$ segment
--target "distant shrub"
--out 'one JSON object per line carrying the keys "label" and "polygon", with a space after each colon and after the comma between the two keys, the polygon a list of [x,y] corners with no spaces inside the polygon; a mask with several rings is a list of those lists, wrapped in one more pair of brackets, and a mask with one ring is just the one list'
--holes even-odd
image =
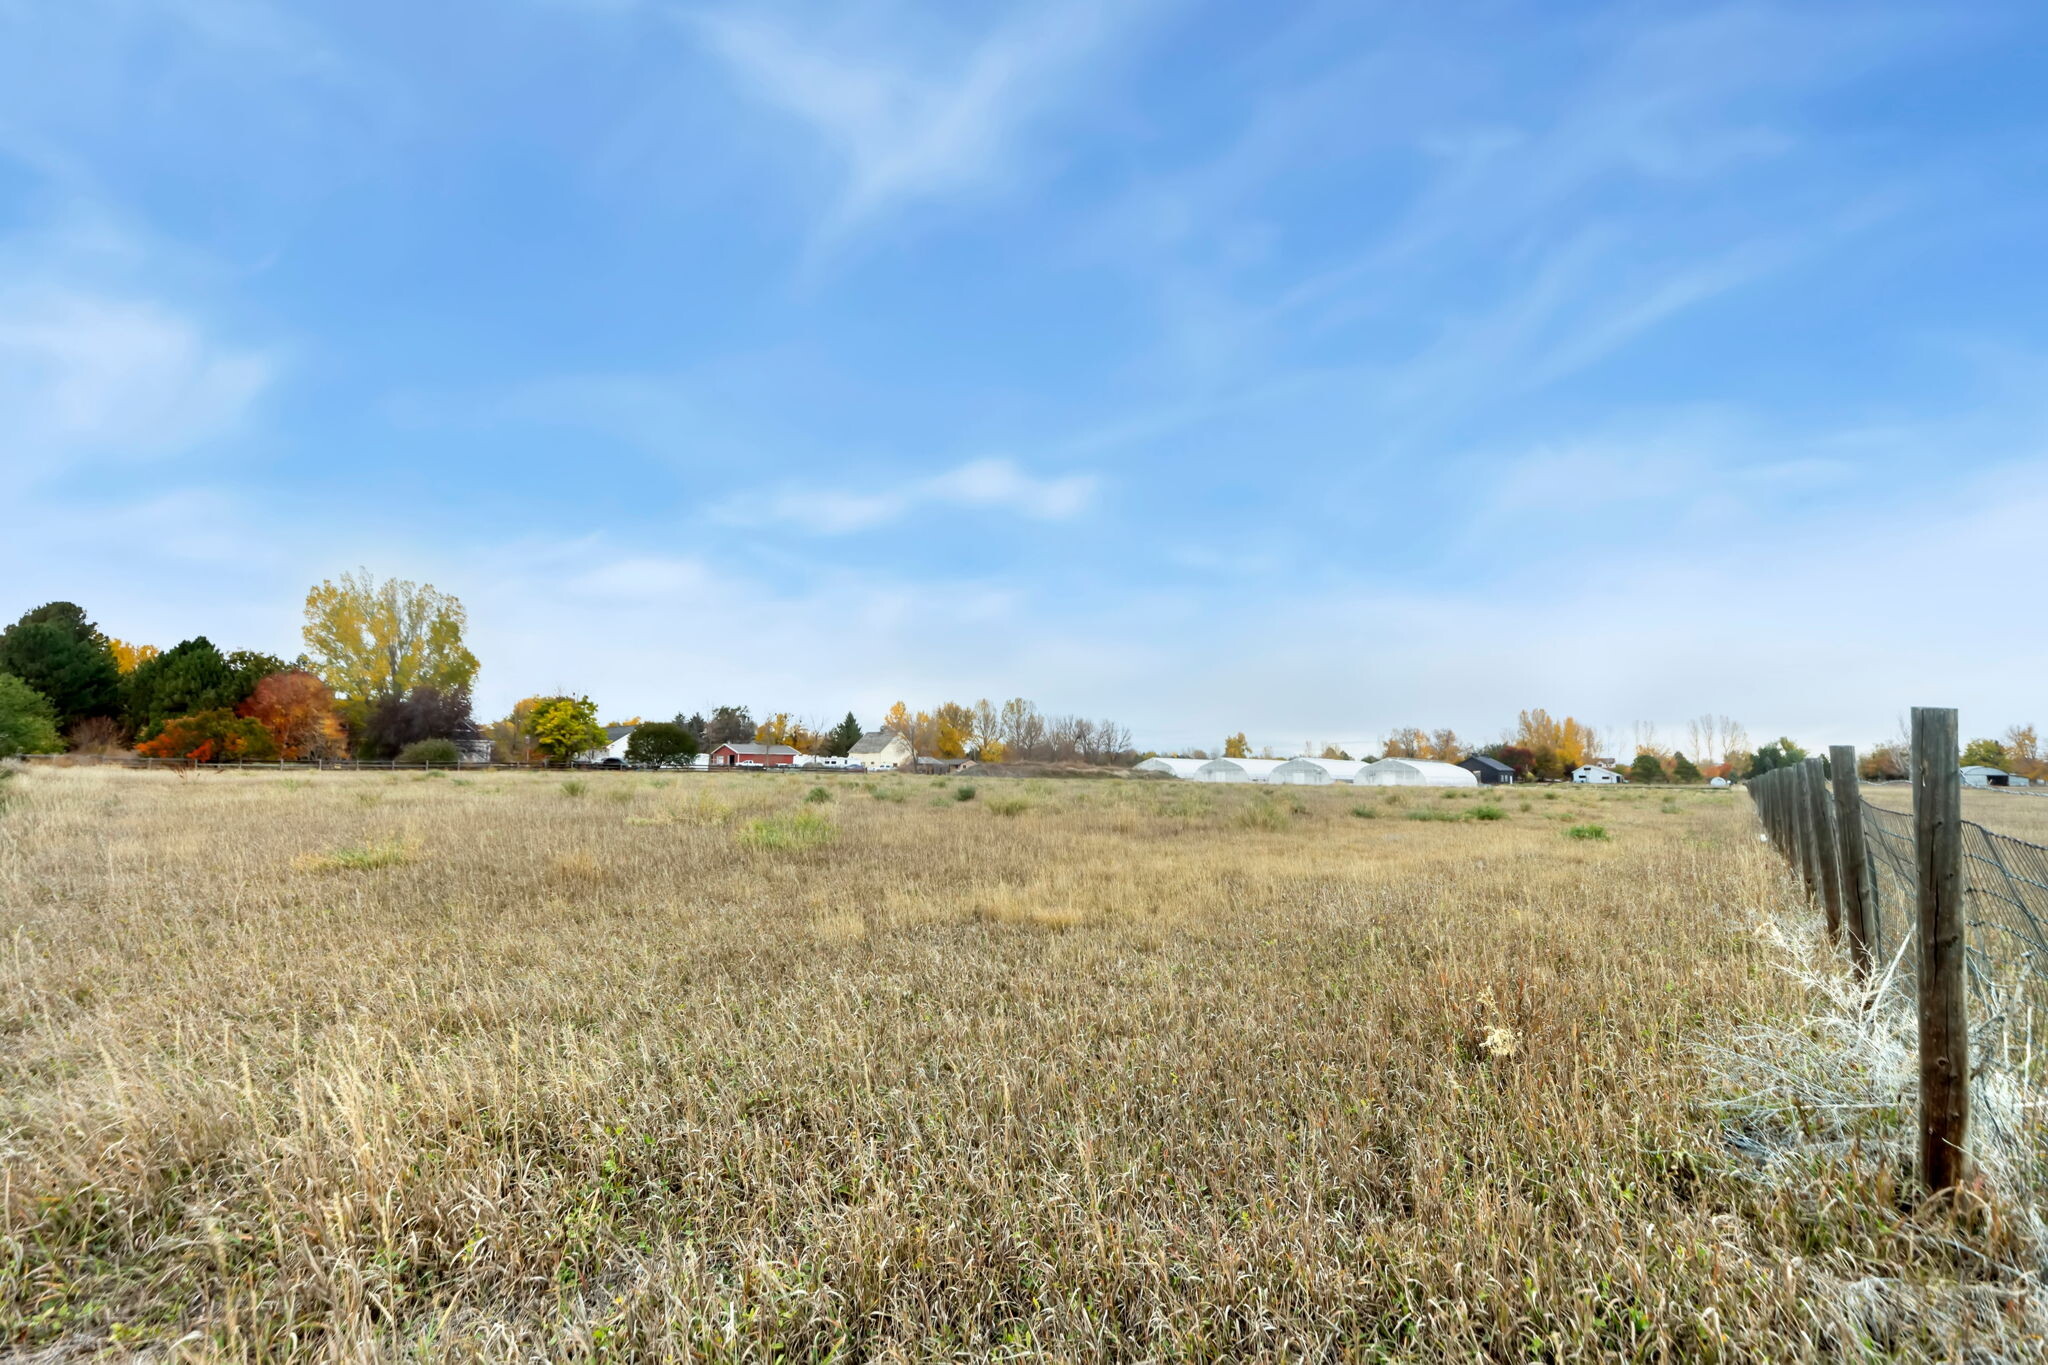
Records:
{"label": "distant shrub", "polygon": [[62,752],[64,743],[57,727],[55,710],[48,700],[15,675],[0,672],[0,754]]}
{"label": "distant shrub", "polygon": [[425,764],[454,765],[460,761],[460,750],[453,740],[445,738],[428,738],[411,743],[402,748],[396,756],[396,762],[402,765]]}
{"label": "distant shrub", "polygon": [[1606,840],[1609,836],[1604,826],[1596,823],[1574,825],[1566,831],[1568,837],[1581,840]]}
{"label": "distant shrub", "polygon": [[271,733],[257,721],[243,718],[226,709],[215,709],[176,717],[166,722],[157,736],[136,746],[136,752],[147,757],[189,760],[196,763],[227,761],[275,761],[280,754]]}
{"label": "distant shrub", "polygon": [[676,818],[685,822],[701,826],[713,826],[725,824],[734,816],[735,810],[732,805],[708,794],[700,794],[695,800],[680,804],[675,811]]}
{"label": "distant shrub", "polygon": [[1506,818],[1506,812],[1499,804],[1481,804],[1475,807],[1467,813],[1470,819],[1481,821],[1498,821]]}
{"label": "distant shrub", "polygon": [[1031,802],[1021,797],[1000,797],[991,799],[984,803],[986,809],[997,816],[1012,817],[1022,814],[1031,808]]}
{"label": "distant shrub", "polygon": [[960,787],[953,792],[953,799],[958,802],[972,801],[976,795],[976,789],[973,785],[969,784]]}
{"label": "distant shrub", "polygon": [[1457,822],[1460,818],[1458,813],[1435,808],[1418,808],[1407,811],[1406,818],[1416,821],[1437,822]]}
{"label": "distant shrub", "polygon": [[822,786],[812,786],[804,798],[805,802],[811,804],[821,804],[829,802],[833,799],[830,791]]}
{"label": "distant shrub", "polygon": [[636,727],[629,736],[625,758],[632,764],[659,767],[689,766],[699,751],[697,736],[692,731],[668,722],[653,722]]}
{"label": "distant shrub", "polygon": [[588,791],[588,784],[580,779],[570,779],[560,784],[560,790],[563,796],[573,798],[580,797]]}
{"label": "distant shrub", "polygon": [[800,851],[826,846],[836,839],[836,827],[822,815],[806,810],[792,813],[766,816],[748,821],[739,831],[738,841],[744,847],[758,851]]}
{"label": "distant shrub", "polygon": [[411,852],[403,842],[393,841],[339,849],[324,855],[310,855],[300,858],[294,865],[303,871],[366,871],[400,864],[408,860]]}
{"label": "distant shrub", "polygon": [[903,804],[907,799],[908,793],[902,786],[894,784],[876,785],[869,788],[871,794],[876,800]]}
{"label": "distant shrub", "polygon": [[1288,813],[1273,800],[1262,798],[1248,803],[1236,813],[1235,822],[1245,829],[1277,830],[1286,828],[1290,822]]}
{"label": "distant shrub", "polygon": [[1378,819],[1380,812],[1369,806],[1359,805],[1351,808],[1350,814],[1355,817],[1365,819]]}
{"label": "distant shrub", "polygon": [[[121,727],[113,718],[105,716],[92,716],[81,720],[72,726],[66,737],[71,752],[98,755],[112,755],[123,751]],[[0,752],[8,751],[5,743],[0,743]]]}

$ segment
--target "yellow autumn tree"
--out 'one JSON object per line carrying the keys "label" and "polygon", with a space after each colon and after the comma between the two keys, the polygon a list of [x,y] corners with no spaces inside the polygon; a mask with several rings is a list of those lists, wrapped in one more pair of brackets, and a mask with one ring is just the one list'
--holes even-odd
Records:
{"label": "yellow autumn tree", "polygon": [[468,692],[478,670],[478,661],[462,642],[467,615],[459,600],[428,585],[397,579],[379,580],[366,569],[318,584],[306,595],[303,639],[318,674],[338,695],[345,711],[359,719],[374,701],[403,697],[421,686],[444,692]]}
{"label": "yellow autumn tree", "polygon": [[1428,733],[1417,727],[1397,728],[1389,734],[1383,746],[1383,756],[1390,758],[1421,758],[1426,756],[1430,741]]}
{"label": "yellow autumn tree", "polygon": [[2010,726],[2005,733],[2004,744],[2010,765],[2010,771],[2034,779],[2048,777],[2048,762],[2044,762],[2040,744],[2035,727],[2030,724]]}
{"label": "yellow autumn tree", "polygon": [[1239,732],[1226,739],[1223,751],[1223,758],[1250,758],[1250,746],[1245,732]]}
{"label": "yellow autumn tree", "polygon": [[539,697],[528,697],[517,702],[506,717],[485,727],[485,733],[492,743],[494,761],[504,763],[530,763],[535,755],[528,722],[535,710],[547,699]]}
{"label": "yellow autumn tree", "polygon": [[1540,777],[1558,778],[1598,756],[1599,738],[1595,729],[1568,716],[1561,721],[1554,719],[1542,707],[1519,712],[1514,744],[1531,752],[1533,756],[1532,770]]}
{"label": "yellow autumn tree", "polygon": [[950,701],[941,704],[933,714],[933,751],[936,756],[949,759],[965,757],[975,738],[975,714],[971,708]]}
{"label": "yellow autumn tree", "polygon": [[153,645],[137,645],[119,639],[109,638],[108,647],[114,658],[118,671],[124,676],[133,673],[138,665],[159,656],[160,649]]}
{"label": "yellow autumn tree", "polygon": [[1443,728],[1431,732],[1424,753],[1425,757],[1448,763],[1460,763],[1467,755],[1467,751],[1453,729]]}

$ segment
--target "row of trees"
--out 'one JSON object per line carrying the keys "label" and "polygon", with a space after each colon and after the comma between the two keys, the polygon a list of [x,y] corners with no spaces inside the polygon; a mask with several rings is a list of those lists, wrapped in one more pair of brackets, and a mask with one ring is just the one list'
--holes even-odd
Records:
{"label": "row of trees", "polygon": [[[254,650],[223,651],[202,635],[165,649],[107,637],[75,603],[55,602],[33,609],[0,635],[0,752],[113,751],[129,745],[144,755],[202,760],[396,758],[450,760],[486,740],[498,761],[565,761],[608,742],[595,705],[587,696],[555,695],[523,698],[504,719],[482,727],[472,718],[471,689],[480,665],[465,643],[466,614],[459,600],[426,584],[374,577],[366,569],[315,585],[305,599],[302,654],[290,661]],[[1135,762],[1129,729],[1113,721],[1043,714],[1027,699],[944,703],[925,711],[896,702],[881,723],[909,739],[919,756],[1101,763]],[[648,761],[678,762],[727,742],[781,743],[815,755],[845,756],[864,732],[853,712],[827,727],[777,712],[758,722],[744,705],[724,705],[664,722],[635,726],[635,756]]]}
{"label": "row of trees", "polygon": [[[1069,715],[1045,716],[1029,699],[1015,698],[999,704],[985,698],[971,704],[946,701],[928,710],[916,710],[899,700],[882,716],[881,727],[906,737],[918,756],[995,762],[1028,760],[1058,763],[1128,764],[1137,760],[1128,728],[1116,722]],[[628,751],[695,754],[741,740],[786,745],[808,755],[847,756],[866,731],[852,711],[832,726],[795,719],[790,712],[775,712],[757,723],[746,706],[719,706],[707,718],[701,711],[666,722],[639,725]]]}
{"label": "row of trees", "polygon": [[72,602],[53,602],[34,608],[0,634],[0,673],[13,681],[0,687],[0,752],[109,751],[131,744],[145,756],[210,759],[389,757],[430,741],[449,754],[476,735],[468,696],[478,663],[461,641],[466,619],[460,602],[428,585],[374,578],[365,572],[318,585],[305,600],[304,652],[291,662],[256,650],[223,651],[203,635],[166,649],[109,638]]}
{"label": "row of trees", "polygon": [[1138,760],[1128,728],[1111,719],[1094,720],[1080,715],[1046,715],[1029,699],[1013,698],[998,704],[984,698],[970,705],[947,701],[929,710],[912,712],[904,702],[896,702],[884,716],[883,726],[909,737],[919,756],[978,759],[987,762],[1022,761],[1126,765]]}

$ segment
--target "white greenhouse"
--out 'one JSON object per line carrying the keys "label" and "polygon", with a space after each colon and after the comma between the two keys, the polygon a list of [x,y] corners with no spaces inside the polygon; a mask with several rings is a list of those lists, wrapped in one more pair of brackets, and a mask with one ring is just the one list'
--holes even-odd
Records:
{"label": "white greenhouse", "polygon": [[1273,771],[1282,766],[1283,759],[1221,758],[1211,760],[1201,765],[1194,775],[1195,780],[1214,782],[1270,782]]}
{"label": "white greenhouse", "polygon": [[1204,759],[1169,757],[1154,757],[1136,764],[1134,771],[1145,772],[1160,772],[1179,779],[1190,779],[1195,777],[1197,772],[1208,760]]}
{"label": "white greenhouse", "polygon": [[1398,786],[1475,787],[1479,785],[1477,777],[1468,770],[1453,764],[1433,760],[1397,758],[1388,758],[1367,765],[1352,779],[1356,785]]}
{"label": "white greenhouse", "polygon": [[1354,782],[1359,772],[1370,765],[1366,762],[1357,760],[1312,758],[1304,756],[1288,760],[1275,768],[1267,780],[1277,784],[1304,785],[1323,785]]}

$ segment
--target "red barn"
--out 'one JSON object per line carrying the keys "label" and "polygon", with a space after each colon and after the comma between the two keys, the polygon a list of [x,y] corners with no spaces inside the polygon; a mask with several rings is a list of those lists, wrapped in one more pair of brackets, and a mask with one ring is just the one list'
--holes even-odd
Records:
{"label": "red barn", "polygon": [[799,752],[790,746],[752,742],[727,743],[714,747],[709,756],[709,765],[713,767],[746,765],[773,766],[785,766],[793,764]]}

